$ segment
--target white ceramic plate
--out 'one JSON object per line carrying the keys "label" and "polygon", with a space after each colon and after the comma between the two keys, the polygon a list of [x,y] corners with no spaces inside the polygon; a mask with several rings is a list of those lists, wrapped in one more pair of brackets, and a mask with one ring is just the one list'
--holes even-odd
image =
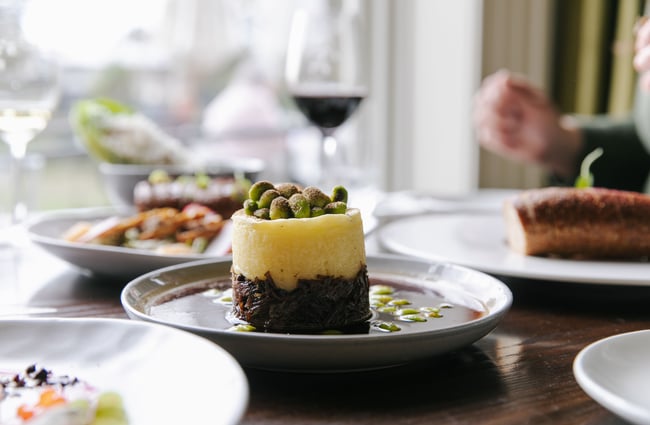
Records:
{"label": "white ceramic plate", "polygon": [[504,200],[520,192],[520,190],[506,189],[481,189],[469,194],[458,196],[441,196],[410,191],[387,192],[378,202],[373,211],[373,215],[379,219],[391,219],[428,213],[441,213],[446,214],[468,212],[477,213],[481,212],[485,213],[492,212],[497,213],[501,211]]}
{"label": "white ceramic plate", "polygon": [[616,335],[606,338],[591,344],[582,350],[576,357],[573,367],[573,371],[577,382],[586,393],[601,405],[617,415],[633,423],[646,425],[650,424],[650,352],[650,330],[643,330]]}
{"label": "white ceramic plate", "polygon": [[215,344],[191,334],[167,327],[119,319],[49,319],[0,320],[0,364],[5,371],[24,371],[27,366],[35,363],[60,375],[69,374],[92,384],[100,390],[117,391],[122,397],[131,424],[237,424],[240,420],[248,403],[248,384],[242,369],[230,355]]}
{"label": "white ceramic plate", "polygon": [[[210,280],[220,280],[229,285],[231,261],[202,261],[175,266],[153,272],[133,280],[122,291],[122,302],[127,314],[134,319],[157,322],[183,329],[211,339],[228,351],[244,366],[266,369],[323,372],[371,369],[397,365],[447,352],[473,343],[491,331],[510,307],[513,298],[507,286],[490,276],[464,267],[405,259],[394,256],[367,257],[371,283],[377,279],[400,282],[413,290],[428,292],[439,290],[459,305],[473,303],[483,306],[486,312],[480,317],[458,323],[443,320],[420,327],[401,324],[403,331],[391,333],[369,332],[360,334],[314,335],[230,331],[225,318],[226,306],[206,313],[181,305],[165,315],[152,313],[162,301]],[[438,326],[434,330],[426,326]]]}
{"label": "white ceramic plate", "polygon": [[84,221],[98,221],[114,215],[125,215],[134,212],[110,208],[92,208],[88,209],[62,210],[44,213],[28,225],[28,233],[30,240],[52,254],[80,268],[99,274],[109,276],[118,276],[124,278],[132,278],[156,269],[199,259],[214,258],[224,258],[220,256],[210,256],[206,254],[184,255],[163,255],[139,249],[88,244],[72,243],[61,238],[64,232],[77,222]]}
{"label": "white ceramic plate", "polygon": [[426,215],[407,218],[390,223],[379,229],[379,242],[381,247],[391,252],[413,256],[435,261],[446,261],[478,269],[484,272],[506,276],[586,283],[605,284],[650,286],[650,262],[618,261],[595,261],[558,259],[521,255],[510,250],[506,244],[504,223],[500,214],[456,214],[452,215]]}

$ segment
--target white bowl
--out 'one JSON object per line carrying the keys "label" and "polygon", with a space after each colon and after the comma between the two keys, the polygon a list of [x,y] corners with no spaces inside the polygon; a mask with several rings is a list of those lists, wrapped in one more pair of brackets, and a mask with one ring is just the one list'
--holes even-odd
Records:
{"label": "white bowl", "polygon": [[241,174],[252,181],[256,181],[259,175],[264,169],[264,163],[261,159],[253,158],[231,158],[220,162],[212,161],[204,166],[196,167],[185,165],[150,165],[99,163],[99,169],[110,202],[116,206],[130,206],[134,205],[133,194],[135,185],[141,181],[147,180],[152,171],[163,170],[173,177],[184,175],[193,175],[201,171],[212,177],[223,177]]}

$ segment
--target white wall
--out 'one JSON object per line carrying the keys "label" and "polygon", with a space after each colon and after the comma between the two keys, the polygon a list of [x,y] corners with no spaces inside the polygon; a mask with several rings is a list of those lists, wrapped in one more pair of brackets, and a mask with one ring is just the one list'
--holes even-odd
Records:
{"label": "white wall", "polygon": [[464,193],[478,187],[478,151],[471,126],[471,100],[480,80],[480,50],[482,15],[482,1],[414,0],[406,1],[369,1],[373,41],[372,106],[363,117],[364,133],[374,141],[377,150],[376,155],[383,164],[381,179],[382,186],[389,190],[412,189],[440,193]]}

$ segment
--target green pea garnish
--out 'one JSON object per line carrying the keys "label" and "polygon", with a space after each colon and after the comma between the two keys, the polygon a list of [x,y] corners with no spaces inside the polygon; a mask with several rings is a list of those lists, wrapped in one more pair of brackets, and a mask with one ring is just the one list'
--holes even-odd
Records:
{"label": "green pea garnish", "polygon": [[342,186],[337,186],[333,188],[333,189],[331,198],[332,202],[339,202],[347,203],[348,201],[348,193],[346,189]]}
{"label": "green pea garnish", "polygon": [[270,218],[270,212],[269,208],[260,208],[256,210],[255,211],[253,215],[258,218],[260,219],[269,220]]}
{"label": "green pea garnish", "polygon": [[303,195],[299,193],[294,193],[289,199],[289,205],[295,218],[309,218],[311,214],[310,206],[308,201]]}
{"label": "green pea garnish", "polygon": [[327,204],[324,208],[326,214],[344,214],[347,209],[347,205],[343,202],[339,201],[337,202],[332,202]]}
{"label": "green pea garnish", "polygon": [[391,302],[393,299],[394,298],[389,295],[379,295],[371,294],[370,298],[372,302],[373,301],[376,301],[381,302],[385,304]]}
{"label": "green pea garnish", "polygon": [[258,207],[261,208],[270,208],[271,202],[276,198],[282,195],[276,190],[274,189],[270,189],[268,190],[267,190],[263,193],[258,201]]}
{"label": "green pea garnish", "polygon": [[208,187],[210,182],[210,178],[207,174],[203,173],[198,173],[195,178],[195,182],[197,187],[203,189],[209,188]]}
{"label": "green pea garnish", "polygon": [[247,215],[254,215],[255,211],[259,208],[257,202],[250,199],[246,199],[248,200],[245,200],[243,206],[244,210]]}
{"label": "green pea garnish", "polygon": [[228,329],[229,331],[242,332],[252,332],[256,331],[256,329],[253,325],[247,324],[237,324]]}
{"label": "green pea garnish", "polygon": [[305,188],[302,193],[309,202],[312,207],[318,207],[323,208],[332,201],[331,199],[319,189],[313,186],[308,186],[310,187]]}
{"label": "green pea garnish", "polygon": [[388,295],[394,293],[394,288],[390,286],[386,285],[374,285],[370,287],[370,293],[373,295]]}
{"label": "green pea garnish", "polygon": [[392,314],[396,312],[397,310],[398,309],[394,306],[387,306],[383,305],[377,308],[377,312]]}
{"label": "green pea garnish", "polygon": [[389,304],[397,306],[410,305],[411,303],[411,301],[404,299],[397,299],[390,301]]}
{"label": "green pea garnish", "polygon": [[152,184],[167,183],[171,181],[171,179],[168,173],[164,170],[160,169],[156,169],[149,174],[148,179],[149,183]]}
{"label": "green pea garnish", "polygon": [[422,316],[418,314],[406,314],[408,315],[403,315],[399,316],[399,319],[403,321],[414,322],[425,322],[428,320]]}
{"label": "green pea garnish", "polygon": [[322,335],[339,335],[343,334],[343,332],[339,330],[332,329],[330,330],[326,330],[321,332]]}
{"label": "green pea garnish", "polygon": [[298,186],[292,183],[283,183],[276,185],[275,188],[283,196],[288,199],[295,194],[300,193],[300,190]]}
{"label": "green pea garnish", "polygon": [[396,315],[402,316],[407,315],[411,315],[418,314],[419,312],[419,310],[412,308],[403,308],[405,309],[400,309],[395,312]]}
{"label": "green pea garnish", "polygon": [[266,181],[258,181],[251,186],[249,190],[249,199],[255,201],[259,201],[259,200],[264,192],[270,189],[274,189],[274,185],[270,182]]}
{"label": "green pea garnish", "polygon": [[[336,186],[333,190],[332,197],[328,196],[316,187],[310,186],[302,190],[299,186],[292,183],[282,183],[276,186],[267,181],[258,181],[252,185],[248,191],[249,198],[244,201],[243,207],[245,214],[268,220],[295,218],[305,218],[318,217],[325,214],[345,214],[347,210],[347,190],[342,186]],[[289,202],[281,201],[272,206],[275,199],[281,197]]]}
{"label": "green pea garnish", "polygon": [[325,215],[325,211],[323,208],[317,207],[313,207],[311,210],[311,217],[317,217],[323,215]]}
{"label": "green pea garnish", "polygon": [[290,218],[292,215],[292,211],[286,198],[282,196],[278,196],[271,201],[270,208],[269,216],[271,220],[282,219]]}
{"label": "green pea garnish", "polygon": [[380,321],[381,322],[377,322],[373,323],[373,327],[381,331],[388,332],[396,332],[402,330],[399,326],[392,322],[388,322]]}

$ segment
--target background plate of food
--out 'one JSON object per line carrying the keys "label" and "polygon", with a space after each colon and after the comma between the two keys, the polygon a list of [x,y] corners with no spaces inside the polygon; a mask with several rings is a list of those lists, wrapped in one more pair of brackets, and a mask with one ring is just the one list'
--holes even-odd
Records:
{"label": "background plate of food", "polygon": [[504,205],[504,213],[427,214],[394,221],[379,229],[378,241],[381,247],[391,252],[437,261],[447,261],[478,269],[484,272],[504,276],[581,283],[650,286],[650,262],[645,254],[650,243],[646,212],[650,209],[650,196],[635,193],[597,189],[550,189],[539,191],[523,191]]}
{"label": "background plate of food", "polygon": [[106,423],[117,425],[136,424],[238,424],[248,403],[248,384],[243,370],[231,356],[217,345],[191,334],[166,327],[120,319],[32,318],[30,319],[0,319],[0,365],[0,393],[7,397],[0,397],[0,423],[10,425],[27,423],[79,425]]}
{"label": "background plate of food", "polygon": [[199,259],[228,257],[230,246],[230,221],[217,214],[205,214],[204,207],[191,205],[181,210],[170,208],[161,208],[140,212],[131,209],[99,208],[60,210],[43,213],[28,224],[28,234],[31,241],[52,254],[78,267],[97,274],[128,279],[159,268]]}

